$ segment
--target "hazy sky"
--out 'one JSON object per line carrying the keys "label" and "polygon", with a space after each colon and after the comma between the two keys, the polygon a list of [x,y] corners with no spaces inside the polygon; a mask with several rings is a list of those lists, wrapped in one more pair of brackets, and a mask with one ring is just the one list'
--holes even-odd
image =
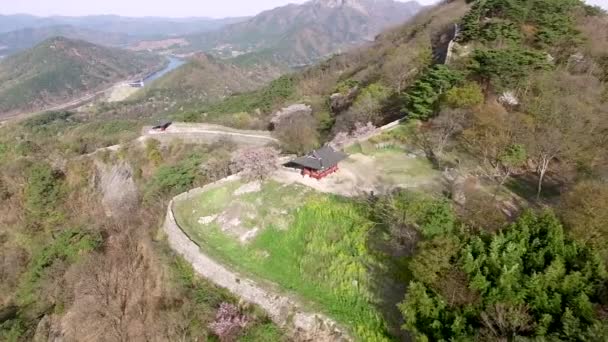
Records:
{"label": "hazy sky", "polygon": [[[161,16],[180,17],[197,16],[220,17],[254,15],[264,10],[291,3],[301,3],[307,0],[0,0],[0,14],[26,13],[45,16],[52,15],[62,15],[75,16],[93,14],[117,14],[125,16]],[[608,9],[608,0],[586,0],[588,2]],[[422,4],[432,4],[438,0],[418,0]]]}
{"label": "hazy sky", "polygon": [[586,0],[587,4],[588,3],[602,7],[606,9],[608,9],[608,0]]}
{"label": "hazy sky", "polygon": [[[125,16],[161,16],[180,17],[197,16],[220,17],[253,15],[265,10],[291,3],[302,3],[307,0],[0,0],[0,14],[26,13],[44,16],[53,15],[62,15],[75,16],[93,14],[117,14]],[[417,0],[421,3],[430,4],[437,0]]]}

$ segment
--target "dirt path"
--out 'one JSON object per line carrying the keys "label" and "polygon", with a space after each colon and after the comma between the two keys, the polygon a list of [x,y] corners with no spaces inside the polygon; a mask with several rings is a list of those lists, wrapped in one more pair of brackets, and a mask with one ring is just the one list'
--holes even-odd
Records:
{"label": "dirt path", "polygon": [[227,139],[239,145],[252,146],[262,146],[274,143],[280,143],[277,139],[273,138],[269,131],[240,130],[213,124],[183,123],[174,123],[163,132],[152,130],[151,127],[144,127],[142,133],[142,137],[151,138],[164,142],[171,141],[177,139],[192,143],[212,143],[217,142],[223,139]]}
{"label": "dirt path", "polygon": [[226,182],[238,179],[238,176],[232,176],[223,180],[189,192],[179,195],[172,200],[168,207],[166,219],[163,228],[172,249],[179,254],[192,265],[197,274],[230,291],[237,296],[248,302],[254,303],[266,311],[273,322],[288,330],[296,336],[298,340],[327,342],[332,341],[352,341],[351,337],[334,321],[325,315],[303,310],[304,306],[295,299],[279,293],[272,289],[273,285],[264,286],[233,271],[220,264],[204,253],[199,246],[188,237],[176,222],[173,211],[173,201],[182,200],[221,185]]}
{"label": "dirt path", "polygon": [[[196,144],[208,144],[219,141],[222,139],[227,139],[239,145],[248,146],[262,146],[274,143],[279,143],[279,141],[271,136],[270,132],[266,131],[255,131],[234,129],[218,125],[175,123],[164,132],[154,131],[149,126],[143,128],[141,136],[130,142],[143,145],[148,138],[154,139],[166,144],[176,140],[180,140],[186,142]],[[99,148],[90,153],[80,156],[80,158],[89,157],[104,151],[116,152],[123,146],[119,144],[106,147]]]}

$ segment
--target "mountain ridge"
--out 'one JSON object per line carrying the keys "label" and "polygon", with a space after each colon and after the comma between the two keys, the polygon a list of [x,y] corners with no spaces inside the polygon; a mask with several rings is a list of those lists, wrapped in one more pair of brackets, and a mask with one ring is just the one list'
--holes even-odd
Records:
{"label": "mountain ridge", "polygon": [[218,29],[226,25],[231,24],[247,19],[247,17],[221,18],[220,19],[201,17],[179,18],[151,17],[125,17],[117,15],[62,16],[55,16],[43,17],[26,14],[0,15],[0,33],[15,31],[27,28],[38,28],[62,25],[70,25],[82,28],[114,33],[128,33],[135,36],[153,37],[175,35],[181,35]]}
{"label": "mountain ridge", "polygon": [[423,7],[415,1],[403,2],[388,0],[312,0],[300,5],[290,4],[263,12],[248,20],[227,26],[217,31],[188,36],[191,45],[188,49],[199,49],[212,52],[220,57],[227,58],[268,50],[274,59],[292,64],[307,64],[360,43],[371,40],[383,30],[391,26],[405,22]]}
{"label": "mountain ridge", "polygon": [[4,33],[0,33],[0,46],[6,47],[0,50],[0,54],[7,55],[32,47],[48,39],[55,37],[63,37],[73,39],[83,40],[94,44],[108,46],[122,46],[138,40],[134,37],[123,33],[110,33],[86,28],[82,28],[71,25],[64,24],[44,27],[30,27]]}
{"label": "mountain ridge", "polygon": [[63,37],[53,37],[45,40],[32,48],[0,60],[0,114],[9,114],[13,112],[38,110],[61,101],[68,100],[132,76],[149,72],[159,67],[162,62],[161,57],[104,47],[80,40],[74,40]]}

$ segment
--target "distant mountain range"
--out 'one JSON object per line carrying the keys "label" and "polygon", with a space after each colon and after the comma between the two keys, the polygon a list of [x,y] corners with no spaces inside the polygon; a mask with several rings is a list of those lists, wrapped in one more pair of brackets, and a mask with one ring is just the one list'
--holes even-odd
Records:
{"label": "distant mountain range", "polygon": [[219,57],[229,58],[253,53],[255,56],[240,57],[241,60],[273,60],[287,63],[292,65],[307,64],[333,53],[340,52],[362,42],[373,40],[376,35],[388,27],[403,23],[417,13],[423,7],[415,1],[405,2],[390,0],[312,0],[300,5],[292,4],[263,12],[256,16],[242,22],[227,26],[216,31],[186,36],[191,45],[181,50],[186,51],[202,50],[211,52]]}
{"label": "distant mountain range", "polygon": [[8,55],[33,46],[46,39],[57,36],[62,36],[73,39],[82,39],[92,43],[110,46],[122,46],[135,43],[144,40],[156,40],[216,30],[228,25],[243,21],[248,18],[230,18],[222,19],[200,18],[158,18],[154,17],[134,18],[115,16],[110,15],[106,16],[65,17],[58,16],[50,17],[40,17],[28,15],[0,15],[0,55]]}
{"label": "distant mountain range", "polygon": [[0,60],[0,117],[7,114],[25,111],[33,111],[76,98],[110,85],[115,82],[137,75],[144,74],[159,68],[163,64],[163,59],[157,56],[104,47],[80,40],[72,40],[61,37],[46,40],[32,48]]}
{"label": "distant mountain range", "polygon": [[0,15],[0,56],[8,55],[33,46],[48,38],[56,36],[85,40],[99,45],[128,47],[134,50],[147,50],[188,55],[202,51],[224,59],[232,59],[239,64],[269,64],[295,66],[309,64],[335,53],[339,53],[364,42],[373,40],[376,35],[388,27],[403,23],[417,13],[423,6],[414,1],[404,2],[392,0],[312,0],[300,5],[291,4],[263,12],[253,18],[228,18],[224,19],[194,18],[171,19],[165,18],[132,18],[116,16],[57,17],[39,17],[27,15]]}
{"label": "distant mountain range", "polygon": [[176,36],[199,32],[215,30],[223,27],[227,25],[246,20],[246,17],[236,18],[215,19],[202,17],[182,18],[144,17],[139,18],[125,17],[113,15],[105,15],[74,17],[63,16],[41,17],[29,15],[17,14],[19,15],[0,15],[0,33],[13,31],[28,28],[38,28],[43,27],[67,25],[105,32],[129,34],[135,36],[146,36],[150,37],[159,36]]}
{"label": "distant mountain range", "polygon": [[84,28],[77,27],[70,25],[59,25],[55,26],[31,28],[26,28],[8,32],[0,33],[0,50],[0,55],[9,55],[22,50],[30,48],[49,38],[60,36],[72,39],[77,39],[87,41],[96,44],[108,46],[124,46],[137,41],[136,37],[123,33],[117,33],[105,32]]}

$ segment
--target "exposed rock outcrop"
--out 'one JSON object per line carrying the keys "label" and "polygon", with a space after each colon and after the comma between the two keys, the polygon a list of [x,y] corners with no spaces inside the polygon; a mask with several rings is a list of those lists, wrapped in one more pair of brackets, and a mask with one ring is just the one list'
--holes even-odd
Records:
{"label": "exposed rock outcrop", "polygon": [[519,105],[520,101],[517,97],[514,91],[507,91],[500,95],[498,99],[498,101],[502,104],[506,106],[515,106]]}
{"label": "exposed rock outcrop", "polygon": [[454,169],[446,169],[444,172],[444,177],[450,187],[451,195],[453,201],[458,204],[462,206],[466,205],[466,188],[467,176],[462,174],[458,170]]}
{"label": "exposed rock outcrop", "polygon": [[54,315],[45,315],[39,322],[36,329],[33,339],[34,342],[62,342],[64,341],[62,328],[60,319]]}
{"label": "exposed rock outcrop", "polygon": [[357,96],[359,92],[359,87],[354,87],[350,89],[345,93],[335,93],[330,96],[330,108],[333,113],[339,113],[345,110],[350,107]]}
{"label": "exposed rock outcrop", "polygon": [[128,214],[138,203],[138,192],[137,187],[133,178],[133,169],[127,162],[120,162],[114,165],[108,165],[99,160],[95,160],[95,164],[97,172],[96,177],[96,184],[102,195],[102,204],[107,215],[111,217],[119,217]]}

